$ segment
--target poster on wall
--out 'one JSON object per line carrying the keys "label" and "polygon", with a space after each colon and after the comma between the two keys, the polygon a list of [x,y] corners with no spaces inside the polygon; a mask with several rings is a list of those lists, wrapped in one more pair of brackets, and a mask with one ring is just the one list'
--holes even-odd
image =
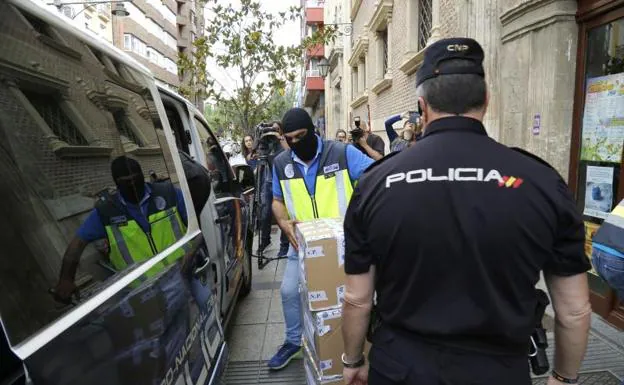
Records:
{"label": "poster on wall", "polygon": [[586,182],[584,215],[605,219],[611,210],[613,199],[613,183],[614,167],[609,167],[587,166],[587,173]]}
{"label": "poster on wall", "polygon": [[[585,220],[585,252],[587,256],[591,262],[592,252],[592,240],[594,235],[598,229],[599,225]],[[590,271],[591,274],[598,275],[594,269],[592,263],[592,268]]]}
{"label": "poster on wall", "polygon": [[624,144],[624,73],[615,74],[587,79],[586,97],[582,128],[581,160],[620,163]]}

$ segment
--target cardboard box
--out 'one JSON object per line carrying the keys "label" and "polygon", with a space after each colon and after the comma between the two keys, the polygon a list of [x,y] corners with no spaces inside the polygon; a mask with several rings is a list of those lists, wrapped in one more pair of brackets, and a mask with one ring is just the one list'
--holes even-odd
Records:
{"label": "cardboard box", "polygon": [[342,332],[342,310],[338,308],[318,312],[304,311],[303,318],[304,331],[303,335],[304,345],[309,352],[310,358],[313,359],[315,366],[320,374],[325,377],[338,375],[342,374],[341,356],[344,351]]}
{"label": "cardboard box", "polygon": [[343,385],[345,384],[343,380],[342,375],[327,377],[320,374],[316,365],[313,358],[308,350],[304,348],[304,366],[306,374],[306,381],[307,385],[323,385],[327,384],[336,385]]}
{"label": "cardboard box", "polygon": [[318,219],[297,224],[297,235],[299,246],[300,272],[301,282],[307,295],[307,306],[310,310],[315,311],[330,309],[342,306],[344,295],[344,285],[346,277],[344,271],[344,236],[342,219]]}

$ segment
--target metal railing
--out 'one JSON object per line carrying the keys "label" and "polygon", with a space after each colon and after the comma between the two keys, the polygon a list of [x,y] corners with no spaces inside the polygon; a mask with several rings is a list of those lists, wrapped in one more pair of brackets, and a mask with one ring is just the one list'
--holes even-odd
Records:
{"label": "metal railing", "polygon": [[325,3],[325,0],[306,0],[306,2],[305,4],[306,8],[323,8]]}
{"label": "metal railing", "polygon": [[432,0],[419,0],[418,7],[418,49],[420,50],[425,48],[431,34],[432,24]]}

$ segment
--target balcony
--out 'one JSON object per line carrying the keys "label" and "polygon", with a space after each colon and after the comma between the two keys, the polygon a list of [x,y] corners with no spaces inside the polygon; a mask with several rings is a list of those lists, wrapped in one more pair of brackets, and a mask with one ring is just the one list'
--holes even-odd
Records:
{"label": "balcony", "polygon": [[306,53],[308,57],[324,57],[325,52],[324,47],[324,45],[319,43],[313,46],[307,48]]}
{"label": "balcony", "polygon": [[189,17],[186,15],[182,14],[178,14],[176,17],[176,22],[178,25],[182,25],[184,26],[188,25],[189,21]]}
{"label": "balcony", "polygon": [[307,24],[322,24],[324,21],[324,9],[322,8],[306,8],[305,11],[305,19]]}
{"label": "balcony", "polygon": [[181,48],[188,48],[190,44],[189,39],[190,38],[186,37],[179,36],[177,39],[177,46]]}
{"label": "balcony", "polygon": [[318,101],[321,95],[324,91],[324,79],[320,75],[319,70],[306,70],[306,75],[304,95],[303,102],[304,107],[313,107]]}

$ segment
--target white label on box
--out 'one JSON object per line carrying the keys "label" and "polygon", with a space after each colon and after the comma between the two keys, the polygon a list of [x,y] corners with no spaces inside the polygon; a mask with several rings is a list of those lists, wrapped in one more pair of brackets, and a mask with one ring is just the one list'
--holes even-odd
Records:
{"label": "white label on box", "polygon": [[327,295],[325,291],[312,291],[314,292],[309,292],[308,297],[310,302],[328,301]]}
{"label": "white label on box", "polygon": [[320,257],[324,256],[324,251],[322,246],[313,246],[315,247],[310,247],[306,249],[306,258],[313,258]]}
{"label": "white label on box", "polygon": [[342,304],[344,303],[345,290],[345,286],[343,285],[341,286],[340,286],[336,289],[337,297],[339,303]]}
{"label": "white label on box", "polygon": [[324,325],[318,329],[319,336],[323,336],[330,332],[331,331],[331,327],[328,325]]}
{"label": "white label on box", "polygon": [[323,324],[322,320],[327,320],[340,318],[342,315],[342,310],[340,309],[331,309],[333,310],[328,310],[321,312],[317,315],[317,318],[321,319],[321,324]]}
{"label": "white label on box", "polygon": [[332,368],[333,364],[331,359],[329,360],[325,360],[320,362],[320,367],[321,371],[327,370]]}
{"label": "white label on box", "polygon": [[337,252],[338,264],[340,268],[344,265],[345,255],[345,240],[344,235],[340,235],[337,239]]}

